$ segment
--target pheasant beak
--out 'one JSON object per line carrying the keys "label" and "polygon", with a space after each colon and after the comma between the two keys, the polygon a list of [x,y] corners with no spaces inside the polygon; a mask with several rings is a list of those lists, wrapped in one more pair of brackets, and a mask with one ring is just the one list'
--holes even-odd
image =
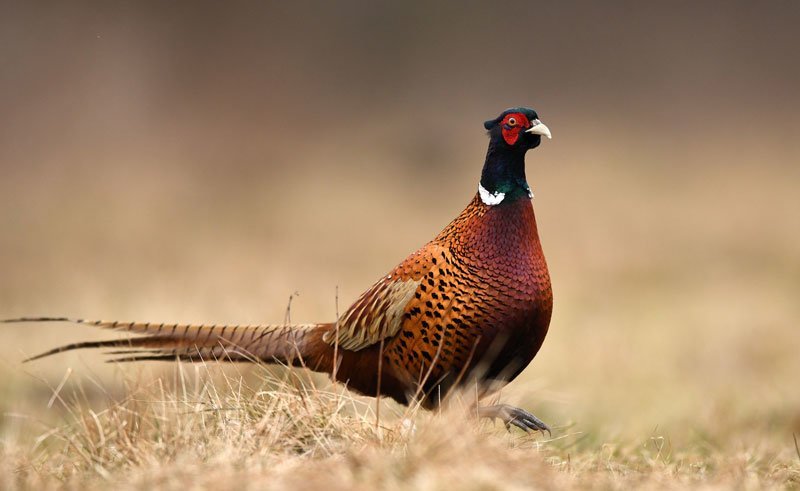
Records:
{"label": "pheasant beak", "polygon": [[536,135],[545,136],[549,139],[552,139],[551,133],[548,127],[538,119],[531,120],[532,127],[524,131],[528,133]]}

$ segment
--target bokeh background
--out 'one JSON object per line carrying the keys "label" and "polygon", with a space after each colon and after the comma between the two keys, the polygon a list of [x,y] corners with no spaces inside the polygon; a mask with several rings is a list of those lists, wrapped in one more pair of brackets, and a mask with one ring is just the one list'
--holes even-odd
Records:
{"label": "bokeh background", "polygon": [[[743,448],[769,436],[769,444],[793,452],[791,432],[800,432],[800,117],[800,2],[778,1],[454,2],[102,2],[2,3],[0,16],[0,318],[34,314],[140,320],[254,323],[282,321],[292,294],[291,319],[298,321],[332,320],[353,298],[448,223],[474,194],[487,143],[481,123],[511,105],[532,105],[555,136],[528,155],[527,171],[555,293],[555,310],[549,337],[535,362],[503,392],[504,400],[527,407],[564,432],[590,436],[600,442],[666,433],[674,445],[707,440],[710,448]],[[83,383],[86,391],[113,390],[121,372],[169,371],[167,366],[105,366],[97,353],[73,353],[25,366],[21,360],[53,345],[97,336],[91,328],[63,325],[5,325],[0,328],[0,431],[8,438],[42,431],[26,417],[58,421],[58,407],[46,408],[52,389],[72,367],[71,383]]]}

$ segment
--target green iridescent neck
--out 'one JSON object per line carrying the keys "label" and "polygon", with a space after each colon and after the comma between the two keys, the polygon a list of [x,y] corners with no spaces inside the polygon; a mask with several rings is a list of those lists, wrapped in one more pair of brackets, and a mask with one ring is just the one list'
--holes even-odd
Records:
{"label": "green iridescent neck", "polygon": [[481,197],[484,203],[491,205],[511,202],[518,199],[531,197],[530,187],[527,182],[525,174],[525,151],[507,146],[492,139],[489,145],[480,181]]}

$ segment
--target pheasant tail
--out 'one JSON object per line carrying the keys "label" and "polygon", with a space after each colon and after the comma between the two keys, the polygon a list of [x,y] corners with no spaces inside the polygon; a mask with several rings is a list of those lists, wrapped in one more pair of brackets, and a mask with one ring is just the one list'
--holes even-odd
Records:
{"label": "pheasant tail", "polygon": [[322,341],[322,335],[331,328],[326,324],[264,325],[199,325],[168,323],[147,323],[75,319],[61,317],[39,317],[2,320],[3,323],[33,322],[68,322],[90,325],[105,329],[142,335],[125,339],[79,342],[58,347],[25,360],[30,361],[72,350],[90,348],[113,348],[110,354],[118,356],[108,361],[124,362],[144,360],[160,360],[171,361],[177,359],[189,361],[212,360],[226,361],[275,362],[306,367],[317,370],[325,368],[332,362],[333,353],[330,345]]}

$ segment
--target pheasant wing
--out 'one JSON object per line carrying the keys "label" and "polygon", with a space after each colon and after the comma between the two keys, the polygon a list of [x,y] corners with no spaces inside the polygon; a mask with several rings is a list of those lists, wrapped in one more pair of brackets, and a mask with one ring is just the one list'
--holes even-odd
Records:
{"label": "pheasant wing", "polygon": [[378,343],[397,334],[409,312],[409,305],[412,299],[421,297],[420,286],[423,279],[437,264],[437,258],[441,258],[444,247],[430,243],[408,257],[389,273],[383,277],[361,295],[339,319],[336,328],[325,335],[324,340],[331,344],[338,343],[340,348],[353,351],[358,351]]}

